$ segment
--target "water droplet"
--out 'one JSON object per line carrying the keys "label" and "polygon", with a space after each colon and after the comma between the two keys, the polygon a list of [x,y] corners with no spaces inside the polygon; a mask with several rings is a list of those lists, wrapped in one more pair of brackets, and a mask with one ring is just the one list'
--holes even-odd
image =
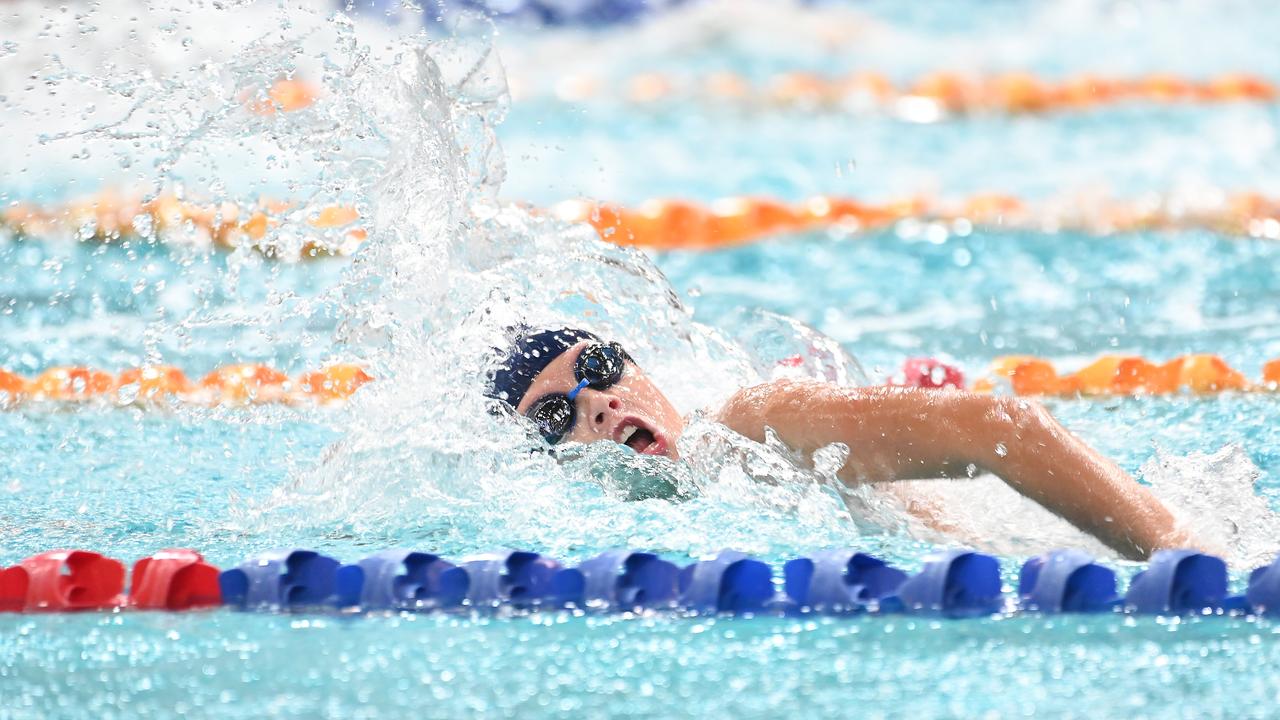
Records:
{"label": "water droplet", "polygon": [[134,403],[138,398],[140,387],[139,383],[131,383],[120,386],[117,390],[117,400],[120,405],[128,405]]}
{"label": "water droplet", "polygon": [[143,212],[136,215],[133,219],[132,224],[133,228],[138,235],[145,238],[152,237],[154,229],[154,221],[150,213]]}
{"label": "water droplet", "polygon": [[1004,457],[1007,456],[1008,452],[1007,446],[1002,442],[996,443],[995,450],[996,454],[1000,457]]}

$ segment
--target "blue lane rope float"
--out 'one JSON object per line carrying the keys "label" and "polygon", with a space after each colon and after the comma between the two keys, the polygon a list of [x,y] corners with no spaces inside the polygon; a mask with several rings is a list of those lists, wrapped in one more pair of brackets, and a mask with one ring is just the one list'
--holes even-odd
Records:
{"label": "blue lane rope float", "polygon": [[849,549],[835,549],[817,552],[810,556],[787,561],[783,568],[785,593],[798,612],[810,611],[835,614],[894,609],[900,606],[896,593],[909,576],[905,573],[877,558]]}
{"label": "blue lane rope float", "polygon": [[1190,550],[1164,550],[1154,554],[1147,569],[1134,576],[1125,597],[1125,603],[1139,613],[1150,614],[1171,613],[1178,614],[1222,610],[1227,596],[1228,576],[1225,562],[1219,558]]}
{"label": "blue lane rope float", "polygon": [[480,608],[506,605],[520,609],[528,609],[542,605],[562,606],[567,598],[580,594],[581,577],[566,572],[561,563],[533,552],[504,550],[499,552],[476,556],[463,561],[461,567],[467,574],[469,581],[466,599],[473,607]]}
{"label": "blue lane rope float", "polygon": [[946,550],[926,556],[922,571],[904,581],[897,594],[905,611],[926,614],[937,614],[949,617],[962,617],[994,614],[1002,610],[1004,603],[1001,587],[999,563],[993,556],[965,550]]}
{"label": "blue lane rope float", "polygon": [[[423,20],[429,27],[435,24],[439,15],[449,16],[462,11],[478,12],[496,20],[547,26],[605,26],[635,21],[647,15],[684,4],[690,0],[443,0],[436,11],[422,13]],[[335,4],[341,10],[381,16],[389,25],[403,23],[408,13],[400,0],[337,0]]]}
{"label": "blue lane rope float", "polygon": [[315,608],[332,604],[336,587],[336,575],[340,564],[337,560],[310,550],[293,549],[272,551],[250,558],[234,569],[225,571],[218,577],[224,604],[243,609],[278,609],[282,610]]}
{"label": "blue lane rope float", "polygon": [[723,550],[713,559],[694,563],[681,571],[679,578],[680,595],[679,604],[682,609],[699,614],[716,614],[720,613],[743,614],[764,612],[775,595],[771,570],[767,564],[738,551]]}
{"label": "blue lane rope float", "polygon": [[1247,606],[1257,613],[1273,616],[1280,616],[1280,556],[1271,565],[1253,570],[1249,577],[1245,598]]}
{"label": "blue lane rope float", "polygon": [[678,595],[680,569],[674,564],[663,560],[654,554],[629,550],[614,550],[602,553],[584,562],[572,571],[581,574],[583,592],[573,603],[581,607],[618,610],[674,608]]}
{"label": "blue lane rope float", "polygon": [[309,549],[284,549],[258,554],[221,573],[193,550],[168,549],[135,563],[129,592],[124,592],[124,566],[119,561],[84,550],[56,550],[33,556],[10,568],[0,567],[0,612],[43,612],[127,609],[180,610],[214,606],[283,612],[559,610],[614,612],[674,612],[703,615],[912,614],[958,618],[1027,612],[1046,614],[1111,612],[1156,615],[1280,615],[1280,558],[1250,574],[1245,595],[1229,596],[1227,566],[1222,559],[1191,550],[1166,550],[1156,553],[1146,569],[1134,575],[1122,600],[1117,591],[1116,573],[1080,550],[1055,550],[1027,561],[1021,568],[1016,597],[1005,596],[996,557],[958,548],[927,555],[921,571],[911,576],[875,557],[848,548],[823,550],[785,562],[780,579],[768,563],[732,549],[681,568],[651,553],[625,549],[606,551],[571,568],[535,552],[505,550],[467,558],[456,564],[434,554],[403,549],[380,551],[349,565]]}
{"label": "blue lane rope float", "polygon": [[1112,570],[1095,563],[1092,556],[1080,550],[1060,549],[1027,560],[1021,568],[1018,589],[1020,608],[1048,613],[1072,612],[1077,613],[1103,612],[1114,609],[1120,601],[1117,592],[1116,574]]}
{"label": "blue lane rope float", "polygon": [[469,577],[466,571],[435,555],[402,549],[390,549],[366,557],[353,565],[344,565],[335,572],[336,604],[340,607],[357,607],[367,610],[425,610],[460,606],[466,598],[469,587]]}

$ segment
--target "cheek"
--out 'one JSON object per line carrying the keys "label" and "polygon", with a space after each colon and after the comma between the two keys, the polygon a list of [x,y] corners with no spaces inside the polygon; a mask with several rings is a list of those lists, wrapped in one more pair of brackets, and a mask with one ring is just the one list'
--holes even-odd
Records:
{"label": "cheek", "polygon": [[591,443],[598,439],[598,436],[589,429],[589,423],[585,422],[585,418],[579,412],[579,418],[571,433],[565,437],[565,441],[569,441],[583,443]]}
{"label": "cheek", "polygon": [[636,409],[647,415],[653,420],[668,426],[679,421],[679,415],[666,398],[647,378],[640,378],[629,384],[627,397]]}

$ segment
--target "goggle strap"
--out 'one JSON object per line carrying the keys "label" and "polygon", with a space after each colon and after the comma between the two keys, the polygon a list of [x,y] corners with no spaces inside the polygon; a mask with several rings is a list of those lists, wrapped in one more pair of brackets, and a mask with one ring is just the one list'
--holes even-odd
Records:
{"label": "goggle strap", "polygon": [[572,402],[576,401],[577,395],[585,388],[589,386],[589,380],[584,379],[579,382],[577,386],[567,394],[568,399]]}

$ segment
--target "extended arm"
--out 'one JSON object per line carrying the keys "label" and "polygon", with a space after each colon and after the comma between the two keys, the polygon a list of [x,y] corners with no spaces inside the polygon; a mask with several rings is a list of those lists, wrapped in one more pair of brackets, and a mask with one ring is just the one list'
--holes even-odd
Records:
{"label": "extended arm", "polygon": [[1041,405],[1029,401],[965,393],[892,388],[842,388],[823,384],[781,382],[741,390],[723,409],[719,420],[736,431],[760,442],[767,425],[792,448],[809,452],[838,441],[852,450],[839,475],[847,483],[966,476],[970,464],[995,474],[1017,490],[1129,558],[1142,559],[1158,548],[1186,545],[1190,538],[1180,531],[1172,515],[1153,494],[1062,427]]}

